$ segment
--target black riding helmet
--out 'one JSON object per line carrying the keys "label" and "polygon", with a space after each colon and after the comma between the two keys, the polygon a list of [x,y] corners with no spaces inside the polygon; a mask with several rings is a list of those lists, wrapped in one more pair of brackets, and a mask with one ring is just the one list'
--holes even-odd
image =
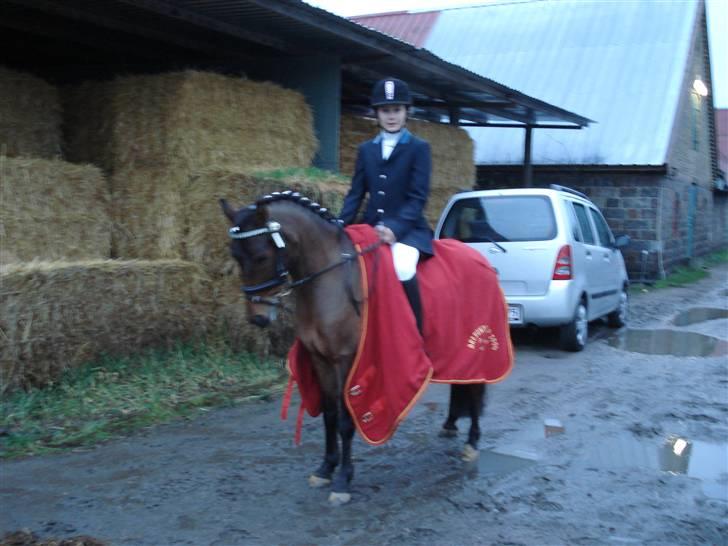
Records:
{"label": "black riding helmet", "polygon": [[395,78],[387,78],[379,81],[374,85],[371,96],[370,102],[372,107],[377,107],[387,105],[396,105],[400,104],[408,106],[412,104],[412,99],[409,87],[406,82]]}

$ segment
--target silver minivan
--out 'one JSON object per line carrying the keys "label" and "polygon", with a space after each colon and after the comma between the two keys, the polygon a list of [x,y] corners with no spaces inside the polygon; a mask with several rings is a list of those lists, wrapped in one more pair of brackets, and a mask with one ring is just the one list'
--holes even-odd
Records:
{"label": "silver minivan", "polygon": [[627,235],[615,239],[599,209],[581,192],[553,184],[550,188],[529,188],[469,191],[454,195],[444,209],[435,232],[435,238],[454,238],[466,243],[484,255],[496,270],[509,307],[509,321],[512,327],[534,326],[543,327],[560,327],[560,345],[566,350],[579,351],[586,346],[589,322],[604,316],[612,328],[625,325],[628,308],[628,278],[623,258],[619,248],[629,243]]}

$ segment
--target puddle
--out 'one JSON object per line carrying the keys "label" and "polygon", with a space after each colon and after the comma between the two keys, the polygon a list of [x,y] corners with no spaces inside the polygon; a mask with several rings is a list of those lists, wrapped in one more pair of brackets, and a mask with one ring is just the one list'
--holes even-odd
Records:
{"label": "puddle", "polygon": [[482,476],[493,475],[505,475],[522,469],[537,463],[537,461],[529,458],[500,453],[495,451],[483,451],[478,458],[478,475]]}
{"label": "puddle", "polygon": [[677,326],[684,326],[707,321],[718,319],[728,318],[728,309],[712,308],[693,308],[680,313],[673,319],[673,324]]}
{"label": "puddle", "polygon": [[671,436],[657,444],[625,435],[610,439],[585,457],[587,465],[602,469],[607,468],[616,469],[630,467],[639,467],[662,471],[672,474],[683,474],[701,481],[703,491],[706,496],[728,502],[728,443],[714,444],[675,436]]}
{"label": "puddle", "polygon": [[621,331],[608,339],[609,345],[627,351],[648,354],[683,356],[720,356],[728,354],[728,342],[711,336],[696,333],[664,329],[665,330],[638,330],[628,329],[625,331]]}

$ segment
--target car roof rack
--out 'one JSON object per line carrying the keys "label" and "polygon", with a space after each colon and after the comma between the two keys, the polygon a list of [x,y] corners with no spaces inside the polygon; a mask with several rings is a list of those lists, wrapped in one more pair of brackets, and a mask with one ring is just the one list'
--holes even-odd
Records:
{"label": "car roof rack", "polygon": [[568,187],[556,184],[550,184],[549,188],[559,191],[570,193],[578,196],[587,200],[589,200],[589,197],[583,193]]}

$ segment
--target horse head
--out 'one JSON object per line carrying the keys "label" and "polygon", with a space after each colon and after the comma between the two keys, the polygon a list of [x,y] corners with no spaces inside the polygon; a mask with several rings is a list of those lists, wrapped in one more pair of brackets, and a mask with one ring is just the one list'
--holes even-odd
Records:
{"label": "horse head", "polygon": [[238,262],[242,284],[242,290],[246,297],[248,321],[263,328],[276,318],[281,299],[297,286],[306,274],[301,264],[302,253],[306,253],[306,266],[316,267],[316,255],[323,253],[320,244],[316,252],[306,251],[306,246],[315,246],[310,243],[312,237],[338,225],[327,209],[296,192],[287,191],[272,193],[261,198],[256,203],[237,210],[224,200],[220,200],[221,207],[232,226],[229,230],[231,255]]}

